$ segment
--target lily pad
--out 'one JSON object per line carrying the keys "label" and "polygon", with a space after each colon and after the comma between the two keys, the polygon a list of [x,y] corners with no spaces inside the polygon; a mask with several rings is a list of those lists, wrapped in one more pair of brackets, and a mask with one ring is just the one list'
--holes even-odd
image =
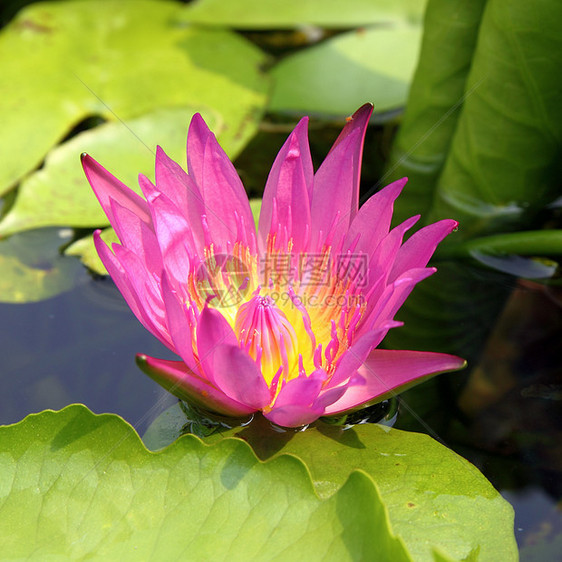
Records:
{"label": "lily pad", "polygon": [[[154,178],[155,145],[161,144],[171,157],[185,164],[185,146],[188,124],[194,112],[191,108],[158,109],[151,114],[132,120],[125,126],[120,123],[107,123],[79,134],[51,151],[47,157],[44,167],[22,182],[15,203],[0,223],[0,236],[8,235],[18,231],[53,225],[66,225],[76,227],[91,227],[107,225],[108,221],[83,172],[79,157],[82,152],[87,152],[99,161],[117,177],[135,191],[140,192],[138,185],[138,173]],[[212,113],[204,115],[219,132],[224,131],[224,126]]]}
{"label": "lily pad", "polygon": [[269,110],[279,112],[318,114],[337,116],[349,114],[366,102],[373,101],[377,113],[399,109],[405,105],[410,85],[417,61],[422,35],[422,25],[399,25],[387,28],[375,27],[346,33],[284,59],[271,71],[274,83]]}
{"label": "lily pad", "polygon": [[323,500],[316,495],[308,472],[301,460],[287,454],[263,464],[256,457],[247,443],[232,439],[208,447],[194,436],[186,436],[156,455],[146,450],[132,427],[113,414],[94,415],[82,405],[72,405],[59,412],[47,411],[29,416],[20,423],[0,428],[0,532],[3,558],[35,560],[91,558],[117,560],[265,560],[410,560],[401,541],[390,534],[386,513],[374,483],[367,474],[356,470],[333,496]]}
{"label": "lily pad", "polygon": [[243,143],[252,135],[265,101],[267,79],[259,69],[266,56],[241,36],[225,30],[205,30],[173,22],[183,4],[162,0],[108,0],[101,2],[75,1],[36,3],[22,10],[0,34],[0,58],[3,62],[0,89],[0,144],[3,148],[0,157],[0,194],[7,191],[41,162],[51,147],[61,140],[77,123],[90,116],[100,116],[107,120],[125,122],[163,107],[194,107],[213,110],[222,123],[228,123],[223,132],[223,143]]}
{"label": "lily pad", "polygon": [[67,291],[73,288],[82,279],[87,278],[77,261],[61,256],[58,248],[69,239],[70,233],[54,229],[48,232],[36,233],[25,233],[0,242],[0,302],[11,303],[37,302]]}
{"label": "lily pad", "polygon": [[227,0],[195,0],[185,7],[181,17],[186,21],[212,26],[223,26],[244,29],[272,29],[293,28],[305,25],[313,25],[329,28],[343,28],[407,20],[420,21],[423,15],[426,0],[349,0],[343,6],[341,0],[270,0],[266,3],[262,0],[238,0],[234,2]]}
{"label": "lily pad", "polygon": [[[509,561],[518,559],[513,529],[513,509],[474,466],[427,435],[397,430],[374,424],[361,424],[349,428],[318,422],[304,431],[275,431],[263,417],[257,417],[247,426],[228,430],[223,427],[206,438],[206,442],[213,443],[235,436],[247,441],[261,460],[275,458],[281,454],[295,455],[308,466],[319,497],[328,498],[339,490],[353,470],[360,468],[372,477],[388,510],[391,528],[403,540],[415,561],[433,560],[436,550],[454,560]],[[180,415],[179,406],[173,406],[158,417],[143,438],[149,448],[161,447],[180,434],[187,417]]]}

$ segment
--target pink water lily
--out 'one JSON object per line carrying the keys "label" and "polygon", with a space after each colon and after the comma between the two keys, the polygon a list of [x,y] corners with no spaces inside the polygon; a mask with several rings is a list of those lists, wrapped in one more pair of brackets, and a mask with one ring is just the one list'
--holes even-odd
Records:
{"label": "pink water lily", "polygon": [[436,271],[426,266],[438,243],[457,226],[454,220],[443,220],[420,229],[403,242],[404,234],[419,220],[417,215],[390,230],[394,202],[406,183],[406,177],[387,186],[358,208],[359,180],[364,137],[373,106],[365,105],[350,118],[323,163],[314,174],[307,137],[307,117],[300,121],[279,152],[268,177],[256,232],[249,201],[237,172],[199,114],[192,117],[187,140],[187,172],[158,148],[156,155],[155,184],[141,174],[139,182],[144,198],[128,188],[88,155],[82,155],[84,171],[121,243],[108,247],[96,231],[95,244],[102,261],[137,318],[156,338],[182,358],[179,362],[138,355],[138,362],[147,374],[179,398],[223,415],[244,416],[259,411],[278,426],[295,427],[385,398],[426,377],[464,366],[462,358],[438,353],[376,349],[390,329],[400,325],[393,318],[416,284]]}

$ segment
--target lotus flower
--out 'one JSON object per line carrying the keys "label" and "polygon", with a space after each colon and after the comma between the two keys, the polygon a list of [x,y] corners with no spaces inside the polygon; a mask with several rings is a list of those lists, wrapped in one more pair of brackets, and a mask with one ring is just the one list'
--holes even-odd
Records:
{"label": "lotus flower", "polygon": [[236,170],[199,114],[192,117],[187,142],[187,172],[157,148],[154,184],[142,174],[138,178],[144,199],[127,187],[86,154],[82,160],[86,175],[121,243],[108,247],[97,232],[93,235],[99,256],[140,323],[182,359],[178,362],[138,355],[139,366],[153,379],[181,399],[223,415],[239,417],[259,411],[273,423],[286,427],[303,426],[322,416],[338,414],[364,404],[379,401],[427,376],[463,367],[462,358],[438,353],[376,349],[390,329],[400,325],[393,317],[417,283],[436,271],[426,266],[438,243],[457,226],[455,221],[446,219],[418,230],[403,243],[404,234],[419,220],[417,215],[389,231],[394,202],[408,179],[404,178],[387,186],[358,208],[360,168],[364,137],[373,106],[366,104],[350,118],[320,168],[314,174],[307,137],[307,117],[301,120],[284,144],[273,165],[266,183],[257,232],[246,193]]}

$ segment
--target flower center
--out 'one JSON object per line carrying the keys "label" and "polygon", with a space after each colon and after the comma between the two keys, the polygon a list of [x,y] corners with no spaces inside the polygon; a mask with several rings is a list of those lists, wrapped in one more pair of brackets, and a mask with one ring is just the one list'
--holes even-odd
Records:
{"label": "flower center", "polygon": [[298,362],[298,341],[294,328],[283,313],[269,296],[254,295],[250,300],[242,305],[237,311],[234,328],[241,346],[254,358],[260,368],[267,383],[271,385],[277,375],[287,379]]}

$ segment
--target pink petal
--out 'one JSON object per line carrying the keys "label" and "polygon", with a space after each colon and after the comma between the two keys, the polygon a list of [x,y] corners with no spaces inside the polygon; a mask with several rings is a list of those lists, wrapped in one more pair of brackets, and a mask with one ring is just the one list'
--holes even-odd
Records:
{"label": "pink petal", "polygon": [[355,172],[354,187],[354,196],[352,202],[352,213],[350,217],[350,222],[352,222],[358,210],[359,196],[359,190],[363,144],[366,131],[373,109],[372,103],[367,103],[362,106],[348,119],[346,124],[338,137],[334,143],[328,155],[348,136],[355,130],[361,131],[360,142],[355,146],[357,166],[354,171]]}
{"label": "pink petal", "polygon": [[243,350],[237,346],[225,345],[217,345],[212,352],[213,378],[217,387],[229,397],[254,409],[262,409],[270,403],[271,399],[270,390],[254,360]]}
{"label": "pink petal", "polygon": [[233,165],[200,115],[195,114],[189,127],[187,147],[187,160],[189,176],[195,180],[204,201],[204,211],[213,240],[224,250],[228,241],[233,245],[239,238],[250,246],[251,251],[255,252],[255,233],[253,217],[251,212],[248,198],[241,181]]}
{"label": "pink petal", "polygon": [[[400,249],[405,234],[421,217],[417,215],[406,220],[391,230],[378,245],[371,257],[369,265],[368,276],[368,281],[370,285],[373,281],[378,283],[379,278],[383,277],[385,287],[388,282],[388,277],[393,264]],[[373,300],[371,295],[370,300]]]}
{"label": "pink petal", "polygon": [[466,361],[458,357],[446,354],[416,351],[386,350],[375,349],[369,356],[359,371],[360,375],[365,378],[365,385],[350,386],[342,398],[326,408],[326,414],[336,414],[374,400],[378,402],[394,396],[410,387],[439,373],[461,369],[466,365]]}
{"label": "pink petal", "polygon": [[354,342],[350,348],[346,350],[340,359],[336,368],[326,388],[331,388],[339,385],[354,375],[364,362],[371,351],[379,345],[387,331],[394,324],[388,324],[377,330],[370,331],[361,336],[358,340]]}
{"label": "pink petal", "polygon": [[82,165],[86,176],[92,188],[111,224],[113,225],[114,219],[110,203],[111,199],[117,201],[120,205],[129,209],[143,221],[150,225],[150,215],[147,204],[142,198],[111,174],[90,156],[84,153],[81,156]]}
{"label": "pink petal", "polygon": [[353,374],[349,380],[339,386],[333,388],[323,389],[314,404],[317,407],[321,407],[325,409],[338,400],[346,393],[349,387],[359,385],[365,385],[365,379],[357,373]]}
{"label": "pink petal", "polygon": [[293,428],[300,427],[312,423],[324,414],[324,408],[320,406],[316,406],[286,405],[286,406],[275,408],[269,412],[264,414],[267,419],[273,423],[282,427]]}
{"label": "pink petal", "polygon": [[374,308],[370,315],[365,321],[365,326],[369,329],[377,329],[382,326],[393,320],[395,315],[412,291],[416,284],[433,274],[437,270],[434,268],[422,268],[409,271],[404,274],[386,288],[381,297],[379,302]]}
{"label": "pink petal", "polygon": [[196,247],[199,255],[203,255],[203,250],[206,243],[204,230],[201,217],[206,214],[204,201],[198,187],[194,181],[185,171],[182,167],[167,156],[163,149],[158,146],[156,156],[156,169],[155,169],[157,192],[148,180],[138,180],[148,201],[153,204],[155,198],[161,194],[176,208],[175,214],[183,216],[184,222],[188,222],[191,230],[191,238],[197,243]]}
{"label": "pink petal", "polygon": [[164,268],[170,275],[175,289],[187,300],[187,280],[190,273],[192,262],[198,262],[191,226],[173,203],[163,193],[153,197],[150,207],[154,226],[161,253]]}
{"label": "pink petal", "polygon": [[324,238],[330,232],[336,247],[347,230],[358,210],[360,172],[364,138],[369,119],[372,112],[372,104],[366,104],[359,109],[348,122],[340,134],[326,158],[315,175],[313,193],[311,204],[311,216],[313,235],[313,248],[321,249],[324,240],[318,235],[321,230]]}
{"label": "pink petal", "polygon": [[144,317],[142,311],[142,307],[136,293],[133,289],[129,281],[125,271],[113,253],[102,239],[100,230],[98,229],[93,233],[94,242],[97,252],[103,264],[117,286],[120,292],[135,315],[144,326]]}
{"label": "pink petal", "polygon": [[318,369],[308,376],[302,375],[286,382],[282,387],[275,401],[274,407],[282,407],[290,404],[297,405],[307,406],[311,405],[318,396],[323,384],[327,378],[327,373],[320,369]]}
{"label": "pink petal", "polygon": [[198,353],[202,362],[217,345],[238,345],[238,341],[234,332],[231,326],[220,312],[207,306],[200,313],[197,329]]}
{"label": "pink petal", "polygon": [[356,156],[354,148],[360,138],[360,131],[356,130],[346,137],[325,160],[315,175],[313,193],[311,204],[311,250],[320,252],[325,243],[337,247],[342,238],[348,231],[353,211],[355,167],[359,165],[355,160]]}
{"label": "pink petal", "polygon": [[161,322],[155,323],[152,316],[145,311],[145,299],[138,294],[129,277],[127,271],[101,238],[101,233],[98,229],[94,234],[94,242],[99,256],[102,262],[129,306],[141,324],[165,345],[169,348],[171,342],[163,333]]}
{"label": "pink petal", "polygon": [[113,199],[110,204],[114,219],[113,224],[114,229],[123,246],[134,253],[141,261],[145,266],[146,269],[159,275],[163,268],[162,258],[158,241],[154,232],[152,226],[139,219],[132,211],[121,205]]}
{"label": "pink petal", "polygon": [[160,146],[157,145],[155,161],[155,182],[157,187],[160,192],[165,194],[177,207],[185,212],[188,206],[188,193],[192,191],[191,196],[202,201],[201,195],[198,191],[197,186],[191,181],[186,172],[179,164],[171,159]]}
{"label": "pink petal", "polygon": [[388,185],[368,199],[360,209],[351,224],[344,243],[344,249],[348,248],[359,236],[359,240],[353,252],[363,252],[369,255],[375,250],[383,238],[388,235],[393,213],[393,204],[407,182],[407,178],[403,178]]}
{"label": "pink petal", "polygon": [[[304,250],[306,239],[310,231],[310,212],[309,193],[312,189],[313,179],[313,170],[308,141],[307,128],[308,118],[303,118],[288,138],[278,154],[269,174],[262,200],[258,232],[258,241],[261,253],[265,253],[267,246],[267,238],[270,233],[282,233],[282,228],[286,226],[289,230],[288,236],[294,238],[294,247],[293,251],[297,254]],[[273,218],[276,224],[271,224]]]}
{"label": "pink petal", "polygon": [[206,306],[200,314],[197,330],[197,345],[199,360],[208,379],[218,388],[234,400],[241,402],[256,409],[260,409],[269,403],[271,399],[269,389],[259,369],[247,353],[239,348],[238,341],[232,329],[224,317],[217,311]]}
{"label": "pink petal", "polygon": [[302,376],[290,380],[284,384],[271,410],[263,415],[272,422],[284,427],[297,427],[311,423],[323,414],[324,408],[315,403],[322,388],[322,383],[326,380],[327,374],[323,371],[317,370],[309,376]]}
{"label": "pink petal", "polygon": [[168,330],[171,339],[175,348],[175,352],[180,355],[186,365],[192,370],[196,372],[199,370],[193,351],[192,340],[192,331],[185,306],[180,299],[168,280],[168,276],[164,275],[161,280],[162,296],[165,305]]}
{"label": "pink petal", "polygon": [[410,269],[425,267],[429,261],[439,243],[459,225],[456,221],[449,219],[445,219],[429,225],[416,232],[405,242],[397,253],[394,265],[389,276],[389,280],[393,281],[406,271]]}
{"label": "pink petal", "polygon": [[190,402],[217,413],[229,416],[244,416],[254,412],[252,408],[233,400],[194,373],[182,361],[173,361],[153,358],[139,353],[137,360],[139,367],[156,382],[180,399]]}
{"label": "pink petal", "polygon": [[130,286],[135,293],[142,309],[143,316],[147,317],[158,333],[159,339],[164,342],[167,347],[173,349],[172,342],[167,330],[167,326],[165,316],[165,308],[160,291],[159,282],[146,268],[145,264],[131,251],[117,244],[113,244],[113,250],[117,259],[121,265],[128,279]]}
{"label": "pink petal", "polygon": [[359,332],[363,332],[371,329],[371,320],[374,316],[373,310],[380,310],[383,305],[389,300],[393,289],[388,287],[388,277],[393,263],[400,248],[405,232],[411,228],[419,219],[419,215],[408,219],[390,231],[379,244],[370,259],[367,275],[366,283],[367,287],[364,291],[367,301],[367,305],[359,328]]}

